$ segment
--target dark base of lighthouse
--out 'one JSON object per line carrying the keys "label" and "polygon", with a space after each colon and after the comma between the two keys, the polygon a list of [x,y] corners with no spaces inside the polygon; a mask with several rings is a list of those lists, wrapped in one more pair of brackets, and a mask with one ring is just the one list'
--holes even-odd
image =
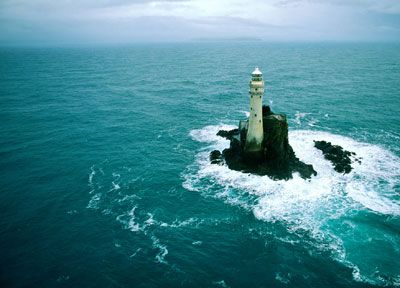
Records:
{"label": "dark base of lighthouse", "polygon": [[311,178],[311,176],[317,174],[312,165],[304,163],[298,159],[288,141],[288,126],[285,114],[275,114],[271,112],[268,106],[263,106],[263,115],[264,137],[262,152],[246,152],[244,148],[246,140],[247,131],[245,127],[228,131],[221,130],[216,134],[230,140],[230,147],[221,152],[217,150],[211,152],[210,157],[211,163],[222,165],[226,163],[230,169],[250,173],[261,175],[267,175],[276,180],[292,178],[292,173],[298,172],[302,178]]}

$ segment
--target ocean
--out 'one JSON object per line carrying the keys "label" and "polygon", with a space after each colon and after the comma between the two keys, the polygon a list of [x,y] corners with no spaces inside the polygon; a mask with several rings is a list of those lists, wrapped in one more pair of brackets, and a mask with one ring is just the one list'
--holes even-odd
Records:
{"label": "ocean", "polygon": [[[0,48],[0,210],[0,286],[5,287],[399,287],[400,281],[400,43],[318,43],[200,42],[196,43],[140,44],[118,47]],[[219,130],[233,128],[247,115],[249,107],[248,84],[255,65],[262,70],[266,85],[264,103],[270,105],[273,111],[286,113],[289,124],[289,141],[300,160],[313,165],[318,175],[307,181],[296,175],[289,181],[274,181],[265,176],[250,175],[209,163],[208,156],[211,150],[229,147],[228,141],[215,135]],[[361,160],[349,174],[339,174],[313,145],[313,140],[326,140],[356,153]]]}

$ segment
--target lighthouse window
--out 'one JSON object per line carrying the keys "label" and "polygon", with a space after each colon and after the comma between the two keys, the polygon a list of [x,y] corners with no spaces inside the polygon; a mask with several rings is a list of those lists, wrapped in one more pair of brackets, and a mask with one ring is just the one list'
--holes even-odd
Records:
{"label": "lighthouse window", "polygon": [[261,123],[261,120],[259,120],[259,123]]}
{"label": "lighthouse window", "polygon": [[250,109],[252,110],[252,106]]}
{"label": "lighthouse window", "polygon": [[255,117],[257,117],[257,114],[255,114]]}

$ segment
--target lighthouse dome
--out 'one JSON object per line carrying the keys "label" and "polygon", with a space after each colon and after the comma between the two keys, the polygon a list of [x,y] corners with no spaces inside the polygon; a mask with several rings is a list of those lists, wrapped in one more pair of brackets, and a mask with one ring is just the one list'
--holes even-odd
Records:
{"label": "lighthouse dome", "polygon": [[257,66],[254,71],[252,73],[253,76],[258,75],[262,75],[262,73]]}

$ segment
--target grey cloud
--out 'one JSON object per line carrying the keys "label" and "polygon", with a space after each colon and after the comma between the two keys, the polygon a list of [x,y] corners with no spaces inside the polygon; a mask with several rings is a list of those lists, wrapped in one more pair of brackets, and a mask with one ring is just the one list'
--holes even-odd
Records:
{"label": "grey cloud", "polygon": [[34,23],[17,21],[8,23],[8,25],[0,25],[0,43],[8,43],[11,45],[61,45],[68,44],[81,45],[102,43],[115,44],[122,43],[147,42],[152,42],[185,41],[190,39],[194,32],[195,28],[190,22],[185,19],[174,17],[139,17],[121,20],[94,21],[93,19],[83,19],[72,22],[62,19],[56,22],[54,21],[43,21]]}
{"label": "grey cloud", "polygon": [[274,5],[278,7],[291,6],[296,6],[313,3],[315,4],[340,6],[351,7],[357,9],[362,9],[381,13],[394,14],[400,14],[400,1],[388,0],[278,0],[274,2]]}
{"label": "grey cloud", "polygon": [[[164,13],[171,16],[138,16],[146,13],[139,13],[129,16],[119,17],[119,13],[127,6],[133,11],[132,3],[148,3],[154,1],[148,0],[131,1],[123,0],[100,0],[72,1],[62,0],[58,1],[42,0],[31,1],[25,0],[5,0],[0,3],[0,45],[49,45],[103,43],[128,43],[146,41],[184,41],[196,38],[257,38],[280,41],[317,41],[334,40],[357,41],[364,40],[373,41],[400,40],[400,18],[395,14],[383,13],[378,9],[389,9],[384,5],[388,0],[378,1],[366,0],[364,5],[359,1],[330,0],[329,2],[318,0],[274,0],[275,9],[285,17],[274,21],[267,15],[256,18],[243,14],[237,13],[233,16],[220,16],[216,13],[207,14],[193,13],[197,15]],[[306,3],[324,8],[314,11],[303,11]],[[170,5],[158,5],[158,9],[168,12]],[[175,8],[181,6],[171,4],[187,0],[162,1],[170,4]],[[107,11],[107,17],[103,17],[100,12]],[[249,4],[243,3],[243,12]],[[146,5],[138,5],[138,9]]]}
{"label": "grey cloud", "polygon": [[94,9],[120,7],[136,4],[143,4],[157,2],[167,3],[186,2],[191,0],[33,0],[0,0],[0,14],[7,14],[5,13],[14,14],[15,18],[21,15],[29,15],[42,14],[49,18],[51,13],[61,14],[64,13],[82,13]]}

